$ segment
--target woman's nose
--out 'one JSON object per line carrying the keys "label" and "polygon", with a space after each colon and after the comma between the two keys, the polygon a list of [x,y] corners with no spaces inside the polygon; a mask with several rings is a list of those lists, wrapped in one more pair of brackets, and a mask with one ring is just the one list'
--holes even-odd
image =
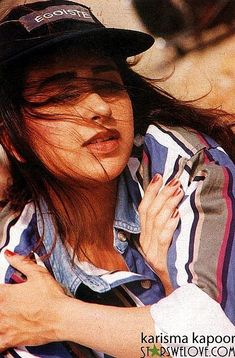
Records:
{"label": "woman's nose", "polygon": [[102,98],[99,94],[95,93],[91,93],[86,95],[86,96],[83,100],[79,105],[80,108],[79,111],[82,117],[88,119],[96,121],[101,120],[102,120],[108,117],[108,118],[112,116],[112,110],[109,102],[108,102]]}

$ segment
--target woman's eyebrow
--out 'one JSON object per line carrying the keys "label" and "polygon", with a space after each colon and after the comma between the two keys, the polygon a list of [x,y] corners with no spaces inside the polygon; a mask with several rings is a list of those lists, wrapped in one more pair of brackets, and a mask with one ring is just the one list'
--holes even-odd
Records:
{"label": "woman's eyebrow", "polygon": [[[64,71],[66,72],[61,72],[54,74],[51,76],[47,77],[41,81],[38,87],[38,90],[42,90],[45,87],[49,85],[54,84],[62,83],[67,81],[76,80],[78,75],[75,71]],[[116,67],[115,66],[110,64],[105,65],[101,64],[103,65],[97,65],[93,67],[92,68],[92,73],[95,75],[102,73],[113,71],[117,71]]]}
{"label": "woman's eyebrow", "polygon": [[77,78],[77,75],[75,71],[65,71],[67,72],[63,72],[57,73],[44,79],[41,81],[39,87],[38,85],[38,89],[41,89],[45,87],[46,86],[57,83],[57,84],[61,82],[62,83],[67,81],[74,80]]}

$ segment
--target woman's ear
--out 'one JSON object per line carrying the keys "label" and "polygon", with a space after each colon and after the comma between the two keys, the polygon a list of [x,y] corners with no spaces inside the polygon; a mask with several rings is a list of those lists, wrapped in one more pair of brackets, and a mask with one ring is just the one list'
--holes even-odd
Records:
{"label": "woman's ear", "polygon": [[25,163],[26,163],[26,161],[25,159],[21,157],[12,144],[8,135],[4,130],[1,134],[1,138],[2,144],[5,150],[6,149],[18,162]]}

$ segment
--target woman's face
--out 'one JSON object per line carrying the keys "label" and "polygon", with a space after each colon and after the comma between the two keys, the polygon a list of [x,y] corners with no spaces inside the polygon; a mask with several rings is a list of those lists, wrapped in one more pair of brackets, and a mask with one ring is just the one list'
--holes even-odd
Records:
{"label": "woman's face", "polygon": [[42,60],[40,67],[32,65],[29,69],[26,77],[25,98],[31,102],[44,102],[43,106],[37,109],[39,115],[35,118],[29,114],[25,114],[26,124],[30,131],[31,143],[40,158],[49,169],[56,175],[64,179],[82,182],[102,182],[116,178],[123,170],[129,158],[133,143],[133,117],[132,106],[129,96],[122,86],[122,80],[118,72],[116,65],[110,58],[102,56],[95,56],[90,53],[85,53],[70,57],[69,51],[66,56],[50,56]]}

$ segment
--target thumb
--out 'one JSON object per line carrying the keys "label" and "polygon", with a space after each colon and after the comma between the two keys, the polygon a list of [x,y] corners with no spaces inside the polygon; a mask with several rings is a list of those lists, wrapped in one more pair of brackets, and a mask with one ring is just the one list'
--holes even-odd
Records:
{"label": "thumb", "polygon": [[38,266],[34,261],[29,259],[29,258],[18,254],[9,250],[5,250],[4,254],[7,260],[10,264],[12,266],[16,269],[22,273],[28,278],[32,277],[33,276],[33,272],[35,272],[35,268],[39,267]]}

